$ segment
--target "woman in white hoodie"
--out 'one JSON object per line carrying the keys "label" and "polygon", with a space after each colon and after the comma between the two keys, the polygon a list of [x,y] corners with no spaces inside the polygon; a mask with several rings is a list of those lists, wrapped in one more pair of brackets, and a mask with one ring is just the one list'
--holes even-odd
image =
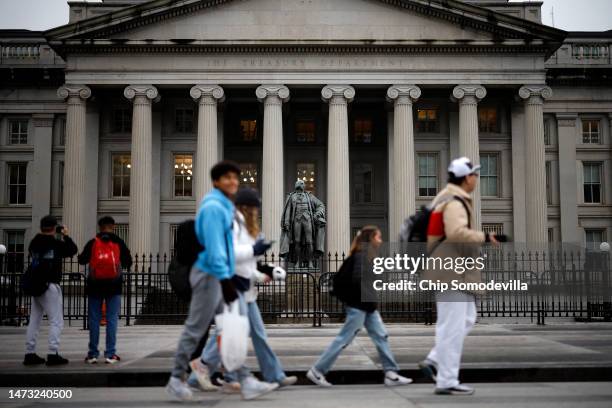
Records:
{"label": "woman in white hoodie", "polygon": [[[272,280],[284,280],[286,275],[285,270],[281,268],[258,264],[257,258],[269,248],[270,244],[266,242],[260,237],[259,216],[260,200],[256,191],[251,189],[240,189],[236,195],[234,203],[237,209],[233,226],[233,237],[235,261],[235,274],[232,280],[236,289],[242,293],[247,305],[247,312],[250,324],[250,333],[254,349],[264,380],[271,383],[277,383],[282,387],[296,384],[297,377],[293,376],[287,377],[278,358],[267,343],[267,336],[261,314],[256,301],[258,293],[256,284],[262,282],[268,282]],[[218,365],[220,360],[214,335],[209,340],[203,352],[202,359],[209,367]],[[223,388],[224,392],[236,393],[240,391],[240,385],[231,373],[226,373]]]}

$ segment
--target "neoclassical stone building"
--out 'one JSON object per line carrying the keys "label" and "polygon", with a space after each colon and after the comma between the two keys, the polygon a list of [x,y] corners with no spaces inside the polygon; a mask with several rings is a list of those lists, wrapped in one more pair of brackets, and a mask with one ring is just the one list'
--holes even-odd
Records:
{"label": "neoclassical stone building", "polygon": [[222,156],[241,163],[243,183],[260,189],[263,200],[262,228],[269,238],[278,239],[284,198],[299,177],[328,207],[328,250],[345,251],[355,230],[365,224],[380,224],[387,237],[396,238],[402,219],[430,200],[445,183],[447,161],[463,154],[482,164],[481,183],[475,197],[479,225],[488,230],[507,233],[517,242],[567,242],[591,245],[612,237],[612,32],[565,32],[541,24],[540,2],[425,0],[105,0],[101,3],[70,2],[70,23],[44,32],[0,30],[0,230],[10,252],[22,252],[43,214],[52,213],[63,219],[80,245],[96,231],[96,219],[103,214],[115,216],[134,253],[171,252],[176,224],[193,215],[199,199],[210,187],[208,169]]}

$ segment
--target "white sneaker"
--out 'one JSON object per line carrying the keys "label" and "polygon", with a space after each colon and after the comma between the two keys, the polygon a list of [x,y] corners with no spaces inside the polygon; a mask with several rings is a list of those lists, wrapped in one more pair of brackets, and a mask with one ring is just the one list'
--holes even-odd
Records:
{"label": "white sneaker", "polygon": [[406,385],[411,383],[414,381],[410,378],[404,377],[398,374],[397,372],[393,371],[387,371],[385,374],[384,385],[389,387],[396,386]]}
{"label": "white sneaker", "polygon": [[278,388],[280,386],[276,383],[271,383],[263,382],[258,380],[254,377],[250,376],[245,379],[241,385],[241,391],[243,400],[250,400],[264,395]]}
{"label": "white sneaker", "polygon": [[207,392],[216,391],[220,388],[213,384],[210,379],[209,370],[207,366],[201,362],[199,358],[191,361],[189,364],[192,370],[192,372],[195,376],[202,390]]}
{"label": "white sneaker", "polygon": [[307,378],[311,381],[317,385],[321,387],[332,387],[332,384],[328,382],[323,374],[319,372],[316,368],[312,367],[307,373]]}
{"label": "white sneaker", "polygon": [[175,377],[171,377],[165,389],[167,394],[171,397],[180,401],[189,401],[193,400],[193,394],[189,387],[186,383]]}
{"label": "white sneaker", "polygon": [[474,389],[466,385],[462,384],[458,384],[457,386],[448,388],[435,388],[434,394],[439,395],[473,395],[475,391]]}

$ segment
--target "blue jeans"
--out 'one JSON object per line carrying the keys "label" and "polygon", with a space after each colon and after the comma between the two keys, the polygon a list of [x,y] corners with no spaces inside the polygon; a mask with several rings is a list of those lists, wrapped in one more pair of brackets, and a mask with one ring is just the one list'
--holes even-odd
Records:
{"label": "blue jeans", "polygon": [[389,347],[388,336],[382,320],[378,311],[370,313],[354,308],[346,306],[346,320],[340,332],[314,365],[315,369],[325,375],[331,368],[343,349],[349,346],[363,326],[365,327],[379,354],[384,371],[399,371],[399,367],[396,362]]}
{"label": "blue jeans", "polygon": [[89,296],[88,298],[89,346],[88,357],[99,357],[99,352],[98,348],[99,340],[100,323],[102,318],[102,302],[106,301],[106,347],[104,356],[109,358],[116,354],[116,337],[121,300],[121,295],[113,295],[109,296]]}
{"label": "blue jeans", "polygon": [[[250,326],[250,333],[253,346],[263,378],[267,382],[280,382],[286,378],[285,374],[279,359],[267,343],[267,336],[259,308],[256,302],[247,303],[247,310]],[[234,373],[228,373],[224,376],[227,382],[235,382],[236,378]]]}

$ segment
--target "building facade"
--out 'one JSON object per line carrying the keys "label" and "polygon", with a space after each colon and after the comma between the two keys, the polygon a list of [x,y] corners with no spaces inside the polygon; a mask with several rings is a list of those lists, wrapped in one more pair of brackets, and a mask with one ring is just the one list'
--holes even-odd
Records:
{"label": "building facade", "polygon": [[262,191],[262,225],[267,237],[278,240],[284,198],[299,177],[327,205],[327,247],[332,253],[346,251],[353,233],[364,224],[377,224],[392,241],[403,219],[430,200],[445,185],[447,161],[463,154],[482,164],[480,187],[475,195],[478,223],[485,230],[508,234],[517,242],[560,242],[595,245],[612,237],[612,32],[565,32],[541,24],[540,2],[401,0],[106,0],[101,3],[70,2],[70,23],[48,31],[0,30],[0,237],[12,253],[23,253],[42,216],[50,212],[60,218],[80,245],[95,233],[97,217],[111,214],[135,253],[171,253],[177,224],[193,215],[201,196],[211,187],[207,171],[220,157],[236,160],[242,168],[241,182]]}

